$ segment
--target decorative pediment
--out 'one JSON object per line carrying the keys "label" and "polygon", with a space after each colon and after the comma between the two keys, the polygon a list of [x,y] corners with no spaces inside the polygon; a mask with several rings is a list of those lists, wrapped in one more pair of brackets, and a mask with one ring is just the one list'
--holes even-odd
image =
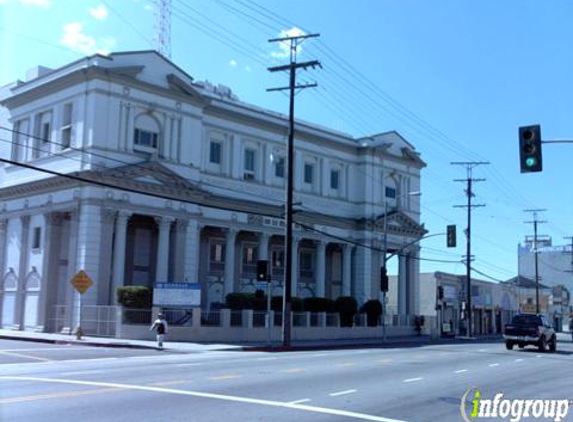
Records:
{"label": "decorative pediment", "polygon": [[184,93],[193,97],[198,99],[203,97],[202,96],[199,91],[198,91],[190,84],[185,81],[181,78],[174,74],[168,74],[166,77],[170,88],[176,91]]}
{"label": "decorative pediment", "polygon": [[200,201],[209,197],[209,194],[201,189],[195,184],[188,180],[183,178],[168,168],[157,162],[148,162],[140,164],[108,169],[101,171],[91,171],[83,172],[78,174],[81,178],[96,180],[110,185],[137,191],[144,193],[157,194],[168,196],[175,200],[179,199],[186,200]]}
{"label": "decorative pediment", "polygon": [[[391,211],[386,215],[382,214],[374,219],[367,220],[363,220],[364,228],[383,234],[386,229],[389,234],[402,235],[412,237],[421,237],[427,233],[426,229],[406,214],[400,211]],[[387,219],[385,224],[386,217]]]}

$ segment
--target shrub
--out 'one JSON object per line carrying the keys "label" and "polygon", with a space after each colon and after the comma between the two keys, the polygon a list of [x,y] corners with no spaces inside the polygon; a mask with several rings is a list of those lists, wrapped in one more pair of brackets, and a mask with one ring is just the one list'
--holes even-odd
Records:
{"label": "shrub", "polygon": [[361,311],[362,312],[366,313],[367,317],[367,325],[370,327],[377,326],[379,318],[382,313],[382,303],[378,300],[369,300],[363,304]]}
{"label": "shrub", "polygon": [[335,302],[335,307],[336,311],[340,314],[341,326],[344,327],[353,327],[353,318],[356,313],[358,309],[358,305],[356,299],[350,296],[342,296],[337,298]]}
{"label": "shrub", "polygon": [[334,301],[331,299],[320,297],[311,297],[303,299],[303,306],[305,311],[312,312],[333,312],[335,308],[334,305]]}
{"label": "shrub", "polygon": [[255,295],[251,293],[243,293],[235,292],[227,294],[226,299],[226,307],[232,310],[236,310],[251,309],[252,305],[252,301]]}
{"label": "shrub", "polygon": [[[283,296],[273,296],[271,299],[271,309],[276,312],[282,312],[283,300]],[[301,298],[295,297],[291,297],[291,312],[302,312],[304,308],[303,307],[303,302]]]}
{"label": "shrub", "polygon": [[116,291],[118,303],[126,308],[145,309],[149,309],[152,307],[153,299],[153,292],[152,288],[145,286],[121,286]]}

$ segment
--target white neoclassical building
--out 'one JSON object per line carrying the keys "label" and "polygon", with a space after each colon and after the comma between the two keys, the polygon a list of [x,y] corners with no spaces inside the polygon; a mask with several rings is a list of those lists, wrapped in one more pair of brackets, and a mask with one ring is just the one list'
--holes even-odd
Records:
{"label": "white neoclassical building", "polygon": [[[26,165],[5,164],[0,194],[0,326],[29,330],[52,330],[55,306],[77,307],[79,297],[69,282],[73,275],[83,268],[95,282],[82,298],[83,305],[113,305],[117,287],[124,285],[152,285],[157,282],[200,282],[202,308],[224,300],[228,292],[253,291],[257,259],[267,259],[271,264],[273,294],[282,294],[284,266],[284,205],[288,117],[241,102],[227,87],[198,81],[156,52],[143,51],[90,56],[57,69],[37,68],[29,72],[25,79],[1,88],[2,139],[11,141],[11,161]],[[398,313],[405,315],[419,312],[419,251],[415,241],[426,232],[420,221],[420,198],[407,193],[420,190],[420,171],[425,165],[415,148],[395,131],[359,139],[309,123],[297,121],[295,141],[295,200],[297,204],[296,225],[293,296],[335,297],[352,294],[360,303],[379,296],[379,275],[385,226],[389,251],[399,251]]]}

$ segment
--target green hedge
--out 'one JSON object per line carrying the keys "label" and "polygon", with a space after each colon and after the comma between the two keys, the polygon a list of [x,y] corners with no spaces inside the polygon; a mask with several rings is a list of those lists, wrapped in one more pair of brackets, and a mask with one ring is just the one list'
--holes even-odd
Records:
{"label": "green hedge", "polygon": [[358,310],[358,305],[356,299],[350,296],[342,296],[337,298],[335,302],[335,307],[340,316],[341,326],[344,327],[353,327],[353,319]]}
{"label": "green hedge", "polygon": [[151,309],[153,300],[153,289],[146,286],[123,286],[118,288],[116,292],[117,296],[117,302],[121,305],[127,308],[144,309]]}
{"label": "green hedge", "polygon": [[320,297],[311,297],[303,299],[303,305],[304,311],[313,312],[335,312],[335,304],[334,300],[326,298]]}

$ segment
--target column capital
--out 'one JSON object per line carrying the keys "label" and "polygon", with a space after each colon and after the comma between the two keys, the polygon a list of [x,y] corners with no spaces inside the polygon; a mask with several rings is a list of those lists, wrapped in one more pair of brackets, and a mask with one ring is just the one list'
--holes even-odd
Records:
{"label": "column capital", "polygon": [[318,239],[316,240],[315,241],[315,245],[318,251],[324,252],[325,251],[328,244],[328,242],[323,239]]}
{"label": "column capital", "polygon": [[117,212],[117,223],[120,224],[127,224],[128,221],[132,214],[132,212],[124,210],[120,210],[118,211]]}
{"label": "column capital", "polygon": [[240,230],[234,227],[228,227],[223,229],[228,239],[231,237],[236,237],[237,234]]}
{"label": "column capital", "polygon": [[159,216],[154,217],[154,218],[157,224],[161,227],[170,227],[171,225],[176,219],[172,217],[160,216]]}
{"label": "column capital", "polygon": [[30,215],[21,215],[20,218],[22,225],[29,225],[30,219]]}

